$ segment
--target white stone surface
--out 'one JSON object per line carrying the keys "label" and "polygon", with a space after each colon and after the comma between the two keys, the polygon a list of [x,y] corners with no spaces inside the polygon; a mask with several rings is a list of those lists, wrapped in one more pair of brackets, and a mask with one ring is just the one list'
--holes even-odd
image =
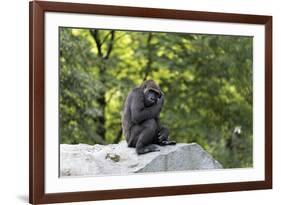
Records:
{"label": "white stone surface", "polygon": [[153,152],[141,155],[137,155],[134,148],[127,148],[127,142],[123,141],[118,144],[100,145],[95,145],[93,146],[84,144],[72,145],[64,144],[60,145],[60,176],[86,176],[109,175],[124,175],[132,173],[150,172],[173,171],[194,170],[217,169],[221,169],[222,165],[214,159],[196,143],[186,144],[180,144],[160,147],[160,152]]}

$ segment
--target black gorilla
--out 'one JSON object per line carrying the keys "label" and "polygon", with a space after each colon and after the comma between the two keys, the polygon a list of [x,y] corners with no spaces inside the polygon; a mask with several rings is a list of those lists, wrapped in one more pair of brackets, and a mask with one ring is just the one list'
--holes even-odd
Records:
{"label": "black gorilla", "polygon": [[159,151],[158,147],[154,144],[163,145],[172,145],[177,143],[174,141],[169,141],[168,138],[169,133],[168,129],[160,125],[159,119],[159,115],[164,102],[164,95],[159,86],[152,80],[146,81],[138,87],[134,88],[127,97],[124,108],[123,112],[122,121],[122,129],[129,147],[136,147],[136,152],[139,154],[143,154],[148,152]]}

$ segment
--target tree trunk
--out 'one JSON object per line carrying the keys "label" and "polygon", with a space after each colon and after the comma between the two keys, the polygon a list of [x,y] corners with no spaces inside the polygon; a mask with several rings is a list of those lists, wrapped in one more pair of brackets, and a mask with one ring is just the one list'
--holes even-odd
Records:
{"label": "tree trunk", "polygon": [[148,77],[150,72],[151,72],[152,56],[152,47],[151,43],[152,37],[153,37],[151,32],[148,33],[147,42],[147,60],[146,67],[144,71],[144,76],[143,81],[147,80]]}
{"label": "tree trunk", "polygon": [[119,143],[121,139],[122,135],[122,127],[120,124],[120,127],[115,139],[114,140],[113,144],[114,143]]}
{"label": "tree trunk", "polygon": [[[97,118],[98,123],[97,124],[97,133],[104,141],[106,137],[105,120],[105,109],[106,105],[105,94],[105,89],[101,90],[98,98],[97,99],[98,105],[99,103],[99,108],[101,112],[101,113]],[[102,85],[105,86],[105,81],[103,76],[105,75],[105,71],[104,66],[101,66],[100,69],[100,76]]]}
{"label": "tree trunk", "polygon": [[[106,76],[106,69],[105,62],[109,57],[112,51],[114,43],[115,32],[110,30],[109,34],[105,36],[105,37],[102,41],[100,35],[99,30],[90,29],[90,33],[94,39],[97,47],[98,55],[100,59],[99,73],[100,77],[101,84],[105,87],[106,87],[105,74]],[[97,118],[97,133],[104,141],[106,137],[105,120],[105,111],[106,103],[105,96],[106,92],[105,89],[102,89],[99,94],[100,97],[97,98],[97,102],[98,102],[101,113]],[[102,51],[102,47],[105,42],[108,46],[107,47],[107,51],[105,52]],[[109,40],[107,40],[108,35],[111,35]]]}

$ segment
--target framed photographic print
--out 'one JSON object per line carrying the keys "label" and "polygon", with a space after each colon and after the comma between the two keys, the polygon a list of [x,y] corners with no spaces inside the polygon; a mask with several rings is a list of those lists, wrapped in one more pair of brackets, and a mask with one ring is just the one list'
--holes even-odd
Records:
{"label": "framed photographic print", "polygon": [[30,203],[51,203],[189,194],[262,189],[272,189],[272,16],[267,16],[176,10],[112,6],[56,2],[34,1],[30,3],[30,172]]}

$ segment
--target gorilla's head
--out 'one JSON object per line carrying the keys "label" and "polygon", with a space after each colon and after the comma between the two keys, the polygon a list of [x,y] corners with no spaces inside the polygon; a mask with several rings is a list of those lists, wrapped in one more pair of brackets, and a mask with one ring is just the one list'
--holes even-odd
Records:
{"label": "gorilla's head", "polygon": [[152,105],[157,103],[158,100],[163,94],[159,86],[152,80],[148,80],[142,83],[141,87],[143,89],[144,97],[144,103],[146,107],[152,106]]}

